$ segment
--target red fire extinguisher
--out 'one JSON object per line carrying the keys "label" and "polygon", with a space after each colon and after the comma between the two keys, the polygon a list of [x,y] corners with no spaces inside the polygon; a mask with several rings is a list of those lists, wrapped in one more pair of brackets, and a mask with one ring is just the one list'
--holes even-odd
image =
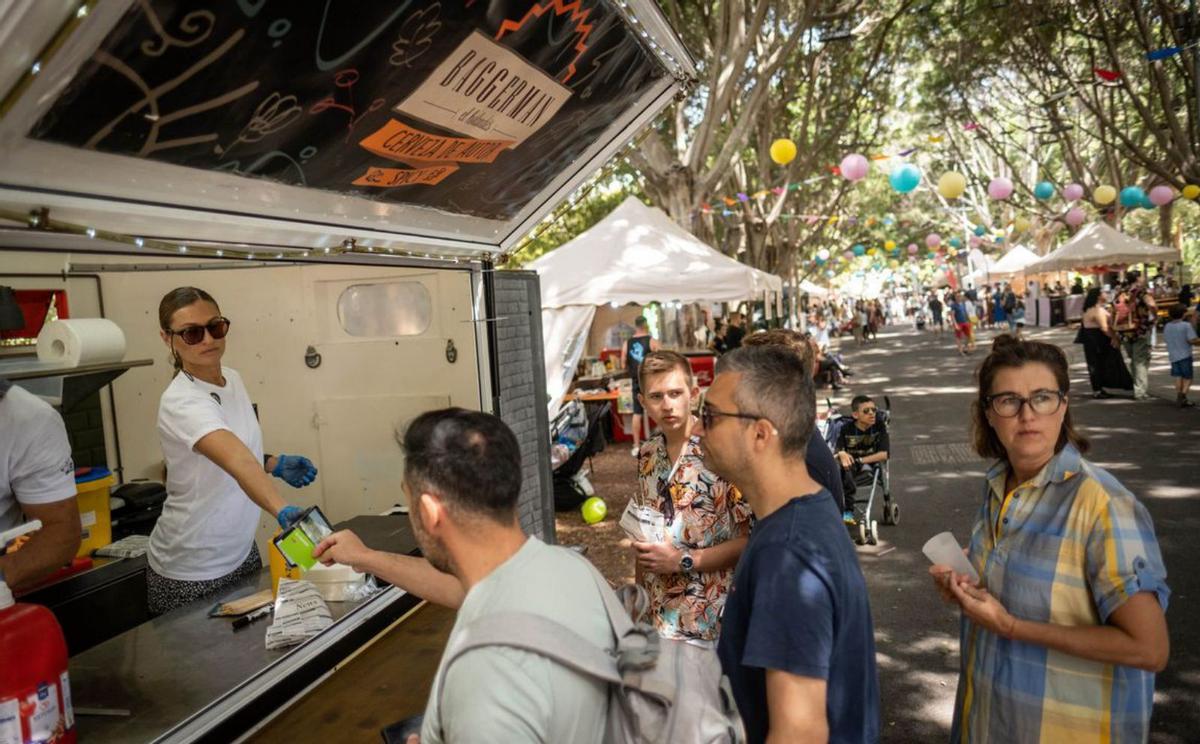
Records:
{"label": "red fire extinguisher", "polygon": [[[11,591],[0,574],[0,742],[75,744],[76,732],[69,685],[67,646],[61,629],[51,610],[38,605],[15,603]],[[40,521],[35,520],[0,534],[0,549],[21,535],[41,528]]]}

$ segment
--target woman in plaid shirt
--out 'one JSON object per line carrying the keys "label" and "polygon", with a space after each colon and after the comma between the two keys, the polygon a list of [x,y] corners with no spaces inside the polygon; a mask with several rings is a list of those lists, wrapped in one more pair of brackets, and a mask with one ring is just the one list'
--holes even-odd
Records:
{"label": "woman in plaid shirt", "polygon": [[1072,427],[1068,399],[1069,378],[1066,356],[1057,346],[1001,335],[978,371],[979,393],[972,407],[974,446],[980,455],[998,460],[989,472],[967,554],[982,578],[979,585],[941,565],[929,569],[943,598],[961,607],[961,670],[951,740],[958,742],[1143,742],[1147,737],[1153,701],[1154,675],[1167,665],[1169,646],[1165,612],[1170,591],[1152,522],[1146,508],[1109,473],[1081,458],[1088,444]]}

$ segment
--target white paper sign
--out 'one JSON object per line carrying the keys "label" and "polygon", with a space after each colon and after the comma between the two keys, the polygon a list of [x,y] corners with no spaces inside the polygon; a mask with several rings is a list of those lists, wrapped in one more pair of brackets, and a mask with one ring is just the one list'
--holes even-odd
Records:
{"label": "white paper sign", "polygon": [[412,94],[397,105],[394,110],[423,120],[463,135],[492,140],[499,139],[510,140],[517,146],[547,123],[570,97],[572,92],[510,49],[475,31],[458,46]]}

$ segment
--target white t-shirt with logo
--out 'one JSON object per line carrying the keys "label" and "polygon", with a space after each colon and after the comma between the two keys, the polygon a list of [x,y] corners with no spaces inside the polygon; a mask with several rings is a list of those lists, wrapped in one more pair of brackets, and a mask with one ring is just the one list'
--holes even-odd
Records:
{"label": "white t-shirt with logo", "polygon": [[186,582],[217,579],[233,571],[245,560],[252,546],[261,511],[230,475],[194,448],[198,441],[214,431],[228,430],[244,443],[260,462],[263,456],[262,433],[246,389],[237,371],[222,367],[226,385],[216,386],[179,372],[161,397],[157,425],[167,470],[167,500],[152,533],[147,557],[150,567],[161,576]]}
{"label": "white t-shirt with logo", "polygon": [[57,502],[75,497],[74,466],[65,426],[60,415],[46,402],[18,386],[12,386],[0,399],[0,531],[4,531],[24,522],[20,504],[40,504]]}

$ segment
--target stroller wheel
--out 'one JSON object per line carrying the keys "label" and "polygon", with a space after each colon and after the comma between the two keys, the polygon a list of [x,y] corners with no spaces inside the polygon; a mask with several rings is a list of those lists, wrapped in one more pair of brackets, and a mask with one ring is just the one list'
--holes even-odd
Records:
{"label": "stroller wheel", "polygon": [[894,502],[889,502],[884,509],[884,525],[897,525],[899,521],[900,510],[899,505]]}
{"label": "stroller wheel", "polygon": [[868,535],[867,526],[865,520],[857,522],[855,541],[857,545],[863,545],[867,543]]}
{"label": "stroller wheel", "polygon": [[878,524],[876,520],[871,520],[869,527],[867,530],[866,542],[870,545],[878,545]]}

